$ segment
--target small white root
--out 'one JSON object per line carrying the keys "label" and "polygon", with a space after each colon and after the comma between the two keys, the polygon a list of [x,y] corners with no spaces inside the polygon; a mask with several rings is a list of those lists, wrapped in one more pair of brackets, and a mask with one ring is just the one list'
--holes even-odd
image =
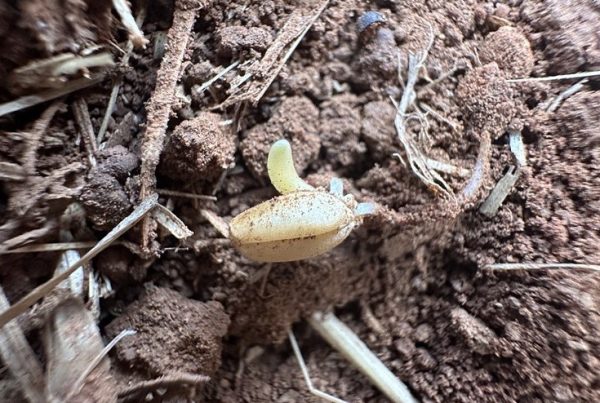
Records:
{"label": "small white root", "polygon": [[[416,97],[414,88],[418,78],[419,71],[423,66],[429,51],[433,44],[434,38],[433,29],[430,24],[430,38],[428,44],[425,49],[417,54],[410,54],[408,58],[408,73],[403,94],[398,105],[393,99],[392,101],[397,110],[394,122],[398,138],[403,148],[412,172],[425,184],[430,188],[440,192],[451,198],[455,197],[454,196],[452,189],[437,172],[429,167],[423,154],[419,148],[407,133],[406,121],[411,117],[407,113],[408,108],[414,101]],[[400,157],[401,163],[405,161]]]}
{"label": "small white root", "polygon": [[584,87],[588,80],[586,77],[562,92],[549,104],[545,107],[541,107],[548,112],[552,113],[556,111],[565,100],[581,90]]}
{"label": "small white root", "polygon": [[334,315],[330,313],[315,312],[308,320],[311,326],[334,348],[362,373],[388,398],[395,403],[416,403],[417,401],[410,392],[407,386],[394,375],[376,356],[358,337],[357,335]]}
{"label": "small white root", "polygon": [[292,348],[297,359],[306,383],[310,393],[327,401],[337,403],[346,403],[346,401],[340,399],[327,393],[314,388],[306,365],[300,350],[296,339],[291,329],[288,333],[288,335]]}

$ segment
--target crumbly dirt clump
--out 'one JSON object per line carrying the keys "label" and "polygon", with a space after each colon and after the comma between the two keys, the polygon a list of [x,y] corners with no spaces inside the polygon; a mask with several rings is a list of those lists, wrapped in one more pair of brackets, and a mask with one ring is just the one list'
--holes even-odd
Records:
{"label": "crumbly dirt clump", "polygon": [[96,229],[104,231],[110,230],[129,214],[133,206],[125,187],[126,181],[132,171],[136,169],[139,163],[139,158],[120,145],[100,151],[98,155],[98,165],[89,172],[86,183],[83,188],[80,197],[80,201],[86,212],[88,219]]}
{"label": "crumbly dirt clump", "polygon": [[199,374],[211,375],[219,368],[222,345],[222,338],[227,332],[229,321],[220,304],[215,302],[204,303],[191,300],[172,290],[161,288],[151,288],[139,300],[128,306],[125,312],[107,326],[106,331],[113,337],[125,329],[134,329],[137,333],[124,339],[116,346],[116,357],[126,367],[133,368],[145,375],[159,376],[174,372],[185,372]]}
{"label": "crumbly dirt clump", "polygon": [[213,182],[219,178],[225,169],[229,167],[233,161],[233,156],[235,149],[235,145],[233,137],[228,129],[222,126],[220,115],[205,112],[192,119],[183,122],[175,128],[169,139],[161,158],[159,169],[162,174],[173,179],[186,182],[195,181]]}
{"label": "crumbly dirt clump", "polygon": [[510,78],[528,77],[533,68],[534,60],[531,48],[528,40],[519,29],[507,26],[501,28],[497,31],[491,33],[487,36],[483,45],[479,52],[479,57],[484,64],[495,62]]}
{"label": "crumbly dirt clump", "polygon": [[461,80],[456,92],[458,101],[462,108],[469,129],[477,135],[484,131],[489,132],[494,139],[501,135],[514,115],[516,110],[514,101],[512,99],[513,91],[510,85],[505,80],[505,76],[495,63],[491,63],[472,70]]}

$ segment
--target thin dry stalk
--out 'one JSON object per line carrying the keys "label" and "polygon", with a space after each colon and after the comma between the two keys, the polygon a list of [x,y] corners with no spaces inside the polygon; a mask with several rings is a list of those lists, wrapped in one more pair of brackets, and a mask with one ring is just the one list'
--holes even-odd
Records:
{"label": "thin dry stalk", "polygon": [[[320,5],[310,15],[304,15],[304,10],[298,9],[291,14],[273,43],[265,53],[262,59],[249,67],[247,73],[231,84],[230,95],[218,108],[224,108],[233,105],[248,102],[256,106],[296,49],[304,37],[327,6],[330,0],[323,0]],[[250,82],[246,89],[241,88],[246,82]],[[250,81],[249,80],[257,77],[262,79]]]}
{"label": "thin dry stalk", "polygon": [[436,171],[465,178],[470,175],[470,171],[464,168],[455,166],[451,164],[442,161],[436,160],[425,156],[425,161],[430,168]]}
{"label": "thin dry stalk", "polygon": [[0,255],[26,253],[49,252],[63,251],[67,250],[78,249],[90,249],[97,244],[93,241],[88,242],[74,242],[52,243],[29,245],[24,246],[19,248],[9,249],[4,249],[0,248]]}
{"label": "thin dry stalk", "polygon": [[114,62],[112,56],[109,52],[104,52],[96,55],[80,56],[74,56],[57,65],[52,71],[52,75],[56,77],[63,75],[70,75],[82,70],[94,67],[99,67],[114,66]]}
{"label": "thin dry stalk", "polygon": [[509,132],[509,140],[510,148],[514,156],[517,163],[517,167],[511,166],[508,171],[498,182],[490,194],[481,206],[479,210],[480,212],[488,217],[492,217],[496,215],[500,207],[508,195],[509,195],[520,176],[522,168],[527,165],[525,148],[520,131]]}
{"label": "thin dry stalk", "polygon": [[[104,138],[110,118],[114,110],[122,82],[123,78],[120,74],[115,80],[112,87],[111,92],[105,113],[98,132],[97,139],[97,144],[99,147]],[[120,65],[124,66],[128,64],[134,45],[130,39],[126,45],[126,49],[124,52],[120,61]],[[136,27],[141,26],[145,17],[144,7],[141,7],[141,10],[136,20]]]}
{"label": "thin dry stalk", "polygon": [[395,403],[415,403],[417,402],[410,392],[406,385],[397,378],[357,336],[357,335],[334,315],[331,313],[325,313],[315,312],[308,320],[309,324],[335,349],[374,384],[388,399]]}
{"label": "thin dry stalk", "polygon": [[97,148],[96,141],[96,137],[94,133],[87,103],[84,98],[80,97],[71,103],[75,120],[79,126],[86,149],[89,162],[90,162],[91,167],[96,167],[97,163],[96,158]]}
{"label": "thin dry stalk", "polygon": [[[186,6],[187,2],[182,0],[177,2],[173,19],[173,23],[168,33],[169,43],[157,74],[156,87],[147,105],[147,127],[142,139],[141,150],[141,168],[140,179],[141,183],[140,196],[143,199],[155,193],[156,179],[155,172],[164,144],[167,126],[172,107],[176,97],[176,87],[181,71],[184,56],[194,23],[201,6],[195,7]],[[149,242],[150,222],[147,217],[142,224],[142,248],[146,249]]]}
{"label": "thin dry stalk", "polygon": [[585,270],[600,271],[600,265],[594,264],[563,263],[497,263],[484,266],[484,269],[497,270],[536,270],[547,269],[562,270],[566,269],[577,270]]}
{"label": "thin dry stalk", "polygon": [[488,217],[492,217],[496,215],[500,207],[516,183],[519,177],[519,171],[514,168],[516,167],[510,167],[508,172],[499,180],[487,198],[479,209],[480,213]]}
{"label": "thin dry stalk", "polygon": [[157,193],[161,195],[175,197],[188,198],[196,200],[213,201],[217,201],[217,197],[209,195],[202,195],[191,193],[176,191],[165,189],[157,189]]}
{"label": "thin dry stalk", "polygon": [[[63,282],[58,285],[57,288],[61,288],[70,291],[71,294],[76,297],[84,297],[84,280],[85,276],[84,267],[81,267],[76,270]],[[54,275],[58,275],[66,270],[81,258],[80,252],[73,250],[67,250],[62,253],[55,271]]]}
{"label": "thin dry stalk", "polygon": [[[18,383],[25,398],[31,403],[42,403],[46,401],[44,392],[45,388],[43,370],[41,365],[37,359],[34,352],[27,341],[23,332],[16,321],[11,321],[0,329],[0,355],[4,363],[14,378]],[[10,305],[1,286],[0,288],[0,309],[4,310],[8,309]]]}
{"label": "thin dry stalk", "polygon": [[165,207],[159,204],[157,204],[155,209],[151,212],[153,217],[162,227],[166,229],[174,236],[178,239],[183,239],[187,238],[193,234],[181,220],[171,211]]}
{"label": "thin dry stalk", "polygon": [[229,227],[227,223],[220,217],[213,212],[205,209],[200,210],[202,216],[225,238],[229,238]]}
{"label": "thin dry stalk", "polygon": [[481,135],[480,144],[477,159],[470,178],[462,190],[459,197],[459,201],[461,204],[465,204],[474,200],[478,193],[489,171],[491,148],[491,135],[487,132],[483,132]]}
{"label": "thin dry stalk", "polygon": [[71,391],[67,394],[66,401],[70,401],[73,397],[79,394],[85,383],[86,379],[91,373],[109,353],[119,341],[128,336],[135,335],[136,331],[129,329],[125,329],[112,339],[98,354],[90,363],[73,384]]}
{"label": "thin dry stalk", "polygon": [[288,333],[288,337],[294,353],[302,372],[305,382],[310,393],[326,401],[336,403],[346,403],[346,401],[338,398],[325,392],[319,390],[314,387],[311,380],[308,370],[301,352],[296,339],[291,329]]}
{"label": "thin dry stalk", "polygon": [[23,166],[16,164],[8,162],[0,162],[0,180],[13,181],[21,182],[25,180],[27,176],[28,172],[24,168]]}
{"label": "thin dry stalk", "polygon": [[143,33],[138,26],[132,14],[128,4],[126,0],[113,0],[112,2],[115,10],[119,15],[121,19],[122,23],[128,32],[129,40],[136,48],[145,48],[148,42]]}
{"label": "thin dry stalk", "polygon": [[[122,78],[118,77],[115,81],[113,85],[105,113],[98,133],[96,143],[98,147],[102,142],[107,129],[110,118],[113,112],[120,89],[122,82]],[[133,46],[130,47],[133,48]]]}
{"label": "thin dry stalk", "polygon": [[568,74],[552,76],[542,77],[534,77],[514,79],[505,80],[510,83],[529,82],[549,81],[569,79],[573,79],[591,77],[600,76],[600,71],[589,71],[587,72],[583,72]]}
{"label": "thin dry stalk", "polygon": [[35,173],[36,154],[39,147],[42,136],[46,131],[56,112],[64,105],[62,101],[55,101],[45,110],[37,121],[36,121],[26,137],[26,146],[23,155],[23,167],[28,175],[34,175]]}
{"label": "thin dry stalk", "polygon": [[198,386],[206,383],[210,381],[210,376],[176,372],[174,373],[162,376],[153,380],[140,382],[136,384],[126,388],[119,393],[119,399],[128,400],[133,398],[136,396],[149,393],[161,388],[178,387],[182,385],[187,385]]}
{"label": "thin dry stalk", "polygon": [[59,88],[43,91],[37,94],[33,95],[24,96],[8,102],[0,104],[0,116],[2,116],[51,100],[58,98],[63,96],[97,84],[103,81],[105,77],[105,74],[99,73],[86,78],[77,79],[69,82]]}
{"label": "thin dry stalk", "polygon": [[458,129],[455,123],[454,123],[436,111],[428,105],[426,103],[420,102],[419,105],[421,107],[429,114],[438,120],[444,123],[450,127],[455,133],[458,132]]}
{"label": "thin dry stalk", "polygon": [[225,68],[224,68],[214,76],[205,82],[201,85],[192,90],[197,94],[201,94],[207,89],[214,83],[226,74],[238,66],[241,63],[238,61],[236,61],[231,64]]}
{"label": "thin dry stalk", "polygon": [[52,278],[39,286],[9,308],[0,313],[0,327],[5,326],[8,322],[24,312],[35,303],[45,296],[59,284],[66,279],[77,269],[88,262],[99,253],[108,247],[118,238],[137,223],[150,211],[155,207],[158,199],[158,195],[154,195],[147,198],[128,216],[124,219],[89,251],[75,263],[59,275]]}

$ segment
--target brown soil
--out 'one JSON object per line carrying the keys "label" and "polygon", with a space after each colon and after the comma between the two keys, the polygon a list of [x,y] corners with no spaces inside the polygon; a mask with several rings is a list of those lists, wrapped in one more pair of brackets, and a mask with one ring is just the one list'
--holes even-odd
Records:
{"label": "brown soil", "polygon": [[[0,118],[0,164],[21,167],[25,176],[0,181],[0,250],[47,242],[97,240],[127,216],[151,188],[216,196],[216,201],[164,196],[160,198],[195,234],[181,243],[160,229],[134,229],[94,259],[89,269],[111,280],[112,292],[103,296],[98,324],[107,341],[129,327],[138,332],[120,341],[109,357],[120,391],[133,384],[181,372],[211,376],[211,381],[194,391],[176,388],[164,400],[188,396],[192,401],[271,402],[320,401],[309,393],[286,337],[293,326],[315,387],[355,403],[387,400],[302,320],[315,311],[333,310],[423,402],[535,401],[600,402],[600,276],[587,270],[541,270],[493,271],[484,268],[491,263],[541,262],[600,263],[600,95],[598,78],[591,78],[552,113],[545,107],[576,81],[510,83],[508,79],[595,70],[600,66],[600,5],[594,0],[484,2],[466,1],[331,1],[257,104],[227,104],[228,96],[268,80],[279,55],[275,53],[268,72],[252,70],[291,33],[297,33],[321,2],[250,1],[234,2],[216,0],[203,5],[195,22],[178,23],[193,30],[169,31],[175,14],[188,15],[201,1],[161,1],[149,11],[143,29],[150,40],[148,48],[133,51],[129,63],[110,72],[122,84],[104,141],[90,163],[87,139],[73,113],[73,101],[80,97],[87,103],[94,134],[99,131],[110,93],[111,81],[67,97],[54,107],[44,104]],[[333,176],[343,178],[345,192],[381,207],[340,246],[323,256],[300,262],[266,265],[246,260],[201,216],[204,208],[227,220],[276,194],[266,175],[266,157],[271,144],[282,137],[291,141],[297,170],[312,185],[326,187]],[[120,43],[127,37],[107,2],[35,0],[0,4],[1,77],[31,61],[100,44]],[[415,137],[426,126],[428,135],[418,141],[427,156],[472,171],[483,140],[492,138],[490,168],[482,168],[482,188],[463,204],[450,202],[426,186],[392,154],[403,151],[394,126],[395,109],[389,98],[401,99],[410,55],[427,47],[431,27],[435,39],[415,87],[417,104],[427,120],[408,119],[407,130]],[[12,303],[52,275],[58,253],[0,254],[0,283]],[[528,154],[518,182],[493,218],[478,213],[480,204],[514,161],[508,146],[508,131],[521,131]],[[154,94],[161,56],[178,46],[161,43],[168,31],[169,38],[187,38],[181,74],[172,66],[165,66],[157,88],[165,88],[171,75],[179,77],[174,94]],[[18,318],[42,361],[43,311],[53,309],[49,302]],[[166,137],[144,154],[143,137],[167,115]],[[386,20],[359,33],[356,19],[367,10],[378,10]],[[0,371],[0,400],[20,398],[8,371]],[[0,100],[36,90],[7,80],[0,82]],[[442,174],[457,194],[470,183],[466,177]],[[236,61],[241,63],[204,90],[202,84]],[[156,181],[148,180],[148,166],[157,165]],[[147,124],[147,111],[156,111],[154,126]],[[248,72],[254,72],[249,81],[232,88]],[[147,250],[139,246],[144,235],[151,241]]]}

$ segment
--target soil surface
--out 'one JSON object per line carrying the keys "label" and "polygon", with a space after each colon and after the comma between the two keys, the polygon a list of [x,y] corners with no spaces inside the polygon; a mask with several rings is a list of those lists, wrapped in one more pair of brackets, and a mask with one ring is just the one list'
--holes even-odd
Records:
{"label": "soil surface", "polygon": [[[87,89],[0,117],[0,284],[12,304],[51,277],[60,259],[60,252],[6,253],[18,247],[42,243],[97,241],[129,215],[150,189],[194,234],[180,241],[149,218],[93,259],[84,271],[104,286],[98,306],[87,292],[84,299],[106,343],[127,328],[138,332],[119,341],[108,357],[121,401],[141,399],[137,385],[149,401],[319,402],[310,394],[288,340],[290,329],[296,335],[315,388],[352,402],[383,402],[388,400],[304,321],[315,311],[334,311],[408,388],[420,402],[598,402],[600,396],[600,274],[587,269],[491,270],[493,263],[600,263],[600,80],[590,76],[576,92],[557,98],[579,80],[519,81],[510,80],[600,69],[600,5],[596,0],[560,1],[329,1],[314,22],[322,1],[158,1],[145,11],[134,1],[132,14],[145,17],[141,28],[149,41],[145,49],[134,49],[125,63],[127,34],[110,2],[33,0],[0,4],[0,98],[2,102],[54,88],[97,72],[94,67],[62,75],[58,81],[45,69],[35,69],[33,79],[16,70],[35,61],[66,53],[78,55],[97,45],[112,53],[117,65],[104,67],[108,79]],[[207,211],[228,221],[246,209],[277,195],[266,174],[268,147],[281,137],[291,141],[297,173],[313,186],[327,188],[332,177],[342,178],[345,192],[379,207],[342,245],[319,257],[297,262],[268,264],[245,260],[209,221]],[[454,166],[454,173],[439,173],[454,195],[448,196],[413,173],[395,125],[396,107],[407,88],[411,58],[428,50],[405,119],[407,137],[428,157]],[[49,315],[65,297],[52,294],[17,320],[41,363],[46,363],[43,341]],[[480,207],[500,179],[517,164],[508,142],[518,132],[526,149],[526,164],[519,163],[517,182],[495,214],[481,214]],[[0,401],[23,401],[19,386],[6,368],[0,371]],[[150,150],[145,142],[158,126],[148,115],[165,110],[164,137]],[[114,84],[121,85],[103,140],[96,142]],[[181,67],[160,65],[165,54],[182,49]],[[157,153],[155,185],[147,183],[144,171]],[[367,26],[356,23],[365,12],[378,11],[377,21]],[[211,377],[199,383],[178,378],[181,373]],[[176,77],[172,95],[153,92],[168,87],[168,77]],[[312,23],[293,53],[289,45]],[[154,388],[145,381],[175,379]]]}

